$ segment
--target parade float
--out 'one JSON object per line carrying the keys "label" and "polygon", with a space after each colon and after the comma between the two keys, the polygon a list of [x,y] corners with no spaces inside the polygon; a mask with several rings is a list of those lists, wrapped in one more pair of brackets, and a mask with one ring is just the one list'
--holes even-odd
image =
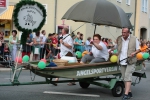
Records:
{"label": "parade float", "polygon": [[[12,79],[11,77],[11,82],[6,84],[0,84],[0,86],[12,86],[25,85],[46,84],[52,84],[70,82],[79,82],[79,85],[83,88],[88,88],[90,84],[91,84],[103,87],[111,90],[113,95],[113,96],[118,97],[122,95],[124,90],[124,83],[121,77],[120,67],[117,63],[117,56],[113,55],[112,56],[109,61],[100,63],[90,64],[81,64],[77,62],[71,63],[70,63],[66,60],[54,60],[55,64],[57,65],[49,67],[47,66],[54,61],[49,60],[45,61],[44,59],[40,61],[29,61],[29,57],[28,56],[24,56],[23,58],[23,62],[16,61],[16,63],[12,66],[11,66],[13,74]],[[126,18],[124,11],[119,7],[113,4],[112,4],[105,0],[84,0],[73,5],[65,14],[62,18],[62,19],[73,20],[79,22],[83,22],[94,23],[96,28],[96,25],[107,25],[121,28],[123,27],[127,27],[131,28],[132,27],[130,22],[128,18]],[[22,36],[21,37],[21,44],[24,44],[26,42],[26,38],[29,33],[39,31],[42,27],[44,25],[46,14],[46,12],[43,6],[39,3],[34,1],[28,0],[23,0],[16,4],[13,17],[14,17],[15,26],[16,26],[18,30],[23,32]],[[106,7],[110,4],[115,6],[118,8],[117,9],[113,11],[114,12],[115,20],[111,18],[111,20],[109,19],[109,14],[113,13],[112,12],[112,8],[107,8],[108,12],[107,15],[108,17],[105,17],[106,21],[99,22],[97,22],[102,20],[98,20],[95,23],[95,19],[87,18],[83,18],[86,17],[90,17],[87,15],[83,15],[83,11],[86,14],[90,14],[92,18],[92,16],[96,18],[97,18],[101,15],[104,17],[104,14],[96,14],[92,15],[94,8],[91,8],[92,13],[88,10],[86,9],[90,9],[90,5],[93,4],[98,5],[96,4],[100,4],[105,5],[102,3],[107,3],[108,5]],[[30,70],[30,72],[42,77],[45,78],[45,81],[21,82],[18,79],[23,68]],[[146,58],[144,55],[143,59],[139,59],[137,63],[136,64],[136,70],[133,74],[133,76],[137,77],[135,81],[132,82],[132,86],[138,84],[141,80],[141,78],[146,78],[146,74],[138,71],[142,69],[142,62],[150,56],[145,55],[147,56]],[[101,9],[101,6],[98,7],[92,6],[98,9],[100,9],[100,13],[103,13],[105,9]],[[55,81],[53,81],[53,78],[63,78],[63,80]],[[121,18],[117,19],[115,18],[117,18],[118,14]],[[109,83],[104,83],[100,81],[106,81]],[[98,13],[99,10],[96,10],[95,13]],[[120,16],[117,12],[118,10],[121,15]],[[126,21],[126,23],[122,23],[122,21]],[[80,57],[82,56],[80,55],[76,55]],[[16,71],[20,71],[17,74]],[[72,80],[73,77],[76,80]],[[82,7],[84,9],[79,9]],[[79,12],[80,14],[77,13]],[[18,56],[19,57],[20,53]]]}

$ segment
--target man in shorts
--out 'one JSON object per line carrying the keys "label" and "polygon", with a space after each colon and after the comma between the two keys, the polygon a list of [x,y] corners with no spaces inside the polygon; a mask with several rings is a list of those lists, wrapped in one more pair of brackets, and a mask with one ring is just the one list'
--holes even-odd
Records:
{"label": "man in shorts", "polygon": [[[135,37],[131,35],[130,34],[130,29],[128,28],[123,28],[122,31],[122,36],[120,36],[117,38],[117,42],[118,56],[119,60],[118,58],[118,63],[119,63],[121,67],[121,71],[122,77],[124,81],[125,87],[125,92],[123,96],[122,100],[127,100],[131,98],[132,98],[131,87],[132,78],[132,74],[135,70],[135,64],[137,61],[137,59],[135,55],[139,52],[140,52],[139,43],[136,37]],[[129,57],[130,58],[126,59],[125,58]],[[123,60],[124,58],[126,60]]]}

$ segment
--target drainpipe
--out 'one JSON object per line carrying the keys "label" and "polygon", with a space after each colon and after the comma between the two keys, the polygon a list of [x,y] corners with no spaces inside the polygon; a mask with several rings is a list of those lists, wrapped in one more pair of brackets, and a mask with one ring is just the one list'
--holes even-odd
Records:
{"label": "drainpipe", "polygon": [[136,12],[137,8],[137,0],[135,0],[135,10],[134,23],[134,31],[133,35],[135,35],[135,31],[136,23],[136,14],[137,10]]}
{"label": "drainpipe", "polygon": [[57,0],[55,0],[55,4],[54,17],[54,31],[56,34],[56,26],[57,14]]}

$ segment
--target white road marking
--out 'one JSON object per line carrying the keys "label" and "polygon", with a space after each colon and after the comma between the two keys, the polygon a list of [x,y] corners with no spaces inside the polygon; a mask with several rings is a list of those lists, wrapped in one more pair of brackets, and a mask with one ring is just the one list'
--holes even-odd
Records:
{"label": "white road marking", "polygon": [[81,96],[94,97],[100,97],[100,95],[88,94],[84,94],[72,93],[60,92],[47,91],[42,92],[44,93],[51,94],[55,94],[66,95],[70,95],[77,96]]}

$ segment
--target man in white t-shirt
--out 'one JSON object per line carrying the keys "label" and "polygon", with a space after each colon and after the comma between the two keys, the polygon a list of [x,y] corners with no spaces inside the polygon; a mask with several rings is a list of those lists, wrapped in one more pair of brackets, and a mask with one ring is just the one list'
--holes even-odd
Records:
{"label": "man in white t-shirt", "polygon": [[[72,58],[73,54],[73,40],[70,35],[69,33],[68,35],[69,29],[66,27],[65,26],[62,30],[62,37],[63,35],[62,39],[58,40],[60,41],[60,57],[67,56],[71,56]],[[73,82],[71,82],[67,85],[75,85],[75,83]],[[58,81],[59,79],[60,78],[56,78],[55,81]],[[53,84],[57,86],[57,84],[55,83]]]}
{"label": "man in white t-shirt", "polygon": [[67,56],[73,56],[73,40],[69,34],[68,35],[69,29],[65,27],[65,28],[62,29],[62,33],[63,37],[64,38],[60,39],[60,49],[61,53],[60,51],[60,57]]}
{"label": "man in white t-shirt", "polygon": [[93,42],[90,43],[93,44],[91,52],[83,57],[82,56],[81,63],[84,63],[89,62],[91,63],[89,64],[94,63],[104,62],[108,60],[109,56],[108,50],[106,46],[101,40],[101,36],[99,34],[95,34],[93,37]]}
{"label": "man in white t-shirt", "polygon": [[139,43],[136,37],[132,36],[130,33],[130,29],[128,28],[122,28],[122,36],[119,36],[117,39],[117,43],[118,57],[118,59],[119,57],[118,62],[120,66],[120,70],[122,75],[123,81],[124,79],[125,88],[125,92],[123,96],[122,100],[127,100],[131,98],[132,98],[131,84],[132,82],[132,74],[135,70],[136,65],[135,67],[135,65],[137,61],[137,60],[136,56],[133,55],[136,55],[139,51],[140,53]]}

